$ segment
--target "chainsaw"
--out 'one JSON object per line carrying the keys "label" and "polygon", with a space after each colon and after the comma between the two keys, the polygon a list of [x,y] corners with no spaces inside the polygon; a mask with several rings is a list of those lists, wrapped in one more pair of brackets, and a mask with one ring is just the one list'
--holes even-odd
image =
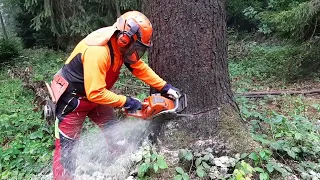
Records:
{"label": "chainsaw", "polygon": [[180,97],[173,100],[169,98],[163,96],[158,93],[154,94],[152,94],[148,97],[143,100],[141,104],[142,104],[141,110],[137,110],[133,112],[132,112],[125,110],[126,115],[146,120],[167,120],[172,119],[178,116],[184,116],[184,115],[180,113],[187,107],[187,99],[185,94],[181,94]]}

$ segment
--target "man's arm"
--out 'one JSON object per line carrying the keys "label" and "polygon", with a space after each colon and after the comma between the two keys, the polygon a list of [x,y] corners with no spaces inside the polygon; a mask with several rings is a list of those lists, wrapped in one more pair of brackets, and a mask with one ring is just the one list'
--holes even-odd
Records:
{"label": "man's arm", "polygon": [[109,50],[104,47],[100,46],[90,46],[85,52],[83,56],[84,80],[84,84],[87,97],[89,101],[100,104],[109,105],[115,107],[121,107],[125,104],[126,100],[126,96],[116,94],[106,89],[106,74],[111,64]]}
{"label": "man's arm", "polygon": [[166,85],[166,81],[165,81],[161,78],[145,63],[140,59],[140,60],[133,64],[131,64],[125,63],[126,67],[132,72],[132,74],[152,87],[158,90],[160,90]]}

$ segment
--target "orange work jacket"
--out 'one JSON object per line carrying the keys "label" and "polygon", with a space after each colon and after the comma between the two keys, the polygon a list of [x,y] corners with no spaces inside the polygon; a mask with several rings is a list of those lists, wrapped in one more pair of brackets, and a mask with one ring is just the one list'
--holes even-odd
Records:
{"label": "orange work jacket", "polygon": [[[115,107],[122,107],[126,100],[126,96],[116,94],[110,91],[114,84],[119,78],[120,70],[124,62],[116,43],[116,37],[113,35],[116,30],[114,26],[109,26],[111,27],[102,28],[89,34],[86,38],[79,42],[65,63],[61,72],[64,78],[70,83],[70,87],[77,93],[86,95],[87,99],[92,102],[105,105],[109,105]],[[161,78],[145,63],[141,59],[133,64],[124,64],[129,68],[133,75],[152,87],[159,90],[163,88],[166,82]]]}

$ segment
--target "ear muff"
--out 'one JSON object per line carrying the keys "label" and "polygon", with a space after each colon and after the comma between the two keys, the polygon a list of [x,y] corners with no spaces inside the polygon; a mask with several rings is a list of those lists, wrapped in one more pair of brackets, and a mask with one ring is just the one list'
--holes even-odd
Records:
{"label": "ear muff", "polygon": [[117,45],[122,48],[124,48],[130,45],[132,41],[132,38],[127,35],[126,33],[120,32],[117,38]]}
{"label": "ear muff", "polygon": [[[130,30],[126,31],[125,30],[120,32],[117,37],[117,43],[119,47],[123,48],[129,46],[132,42],[136,41],[133,38],[133,36],[137,33],[139,29],[139,26],[133,19],[129,19],[125,21],[124,26],[128,26]],[[125,29],[124,27],[123,29]]]}

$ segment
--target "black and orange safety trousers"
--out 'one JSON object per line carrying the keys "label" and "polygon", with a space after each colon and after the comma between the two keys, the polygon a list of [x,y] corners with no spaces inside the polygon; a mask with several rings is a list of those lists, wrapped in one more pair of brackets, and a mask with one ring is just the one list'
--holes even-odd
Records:
{"label": "black and orange safety trousers", "polygon": [[60,98],[57,104],[56,115],[57,117],[55,126],[56,126],[55,136],[56,136],[55,144],[55,148],[53,162],[53,172],[54,180],[65,180],[74,179],[73,175],[75,170],[75,163],[76,157],[73,152],[72,152],[77,140],[79,139],[82,127],[86,117],[87,117],[96,124],[102,129],[107,126],[111,123],[116,119],[112,108],[108,106],[102,105],[97,104],[89,101],[84,97],[79,96],[71,94],[72,93],[65,92]]}

